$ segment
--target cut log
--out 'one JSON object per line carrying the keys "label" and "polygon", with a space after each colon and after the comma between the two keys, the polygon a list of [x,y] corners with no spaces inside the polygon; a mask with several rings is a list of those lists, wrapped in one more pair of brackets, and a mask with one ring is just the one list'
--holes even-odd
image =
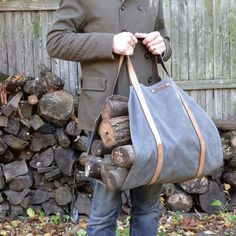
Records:
{"label": "cut log", "polygon": [[15,158],[13,154],[10,150],[7,150],[3,153],[5,154],[0,155],[0,163],[7,164],[12,162],[16,159]]}
{"label": "cut log", "polygon": [[82,152],[79,157],[79,162],[82,166],[86,166],[84,165],[92,158],[94,158],[94,155],[88,155],[88,153],[86,152]]}
{"label": "cut log", "polygon": [[28,103],[30,102],[24,101],[20,101],[18,109],[18,113],[20,113],[19,116],[20,117],[23,119],[30,119],[32,115],[32,105]]}
{"label": "cut log", "polygon": [[58,127],[64,127],[73,114],[73,98],[72,94],[66,91],[60,90],[62,91],[57,91],[50,93],[45,94],[40,100],[38,105],[39,109],[39,115],[48,122]]}
{"label": "cut log", "polygon": [[24,199],[31,191],[29,189],[25,189],[21,192],[9,190],[4,191],[4,193],[8,198],[9,202],[14,205],[18,205],[21,204],[21,203]]}
{"label": "cut log", "polygon": [[112,154],[112,161],[116,164],[121,167],[128,168],[130,168],[134,162],[135,158],[135,153],[132,145],[123,145],[125,146],[120,146],[113,149]]}
{"label": "cut log", "polygon": [[87,150],[88,148],[88,140],[87,136],[82,135],[80,136],[75,140],[73,141],[72,146],[72,147],[74,150],[83,152]]}
{"label": "cut log", "polygon": [[62,173],[68,176],[72,176],[76,159],[75,158],[75,154],[73,150],[69,148],[66,149],[59,147],[55,149],[55,160],[58,166]]}
{"label": "cut log", "polygon": [[18,205],[18,206],[11,205],[10,210],[9,220],[10,219],[12,220],[17,219],[15,218],[23,214],[23,209],[22,207]]}
{"label": "cut log", "polygon": [[14,110],[15,111],[16,111],[19,105],[20,99],[22,98],[23,94],[23,93],[24,92],[20,91],[14,95],[3,109],[3,114],[7,116],[10,116]]}
{"label": "cut log", "polygon": [[55,179],[60,176],[61,172],[62,171],[58,168],[54,169],[53,171],[45,173],[45,176],[46,180],[51,181]]}
{"label": "cut log", "polygon": [[236,136],[232,137],[230,140],[231,145],[235,151],[236,149]]}
{"label": "cut log", "polygon": [[200,194],[205,193],[208,189],[208,184],[209,182],[207,177],[203,177],[201,178],[197,178],[181,183],[180,185],[187,193],[192,194]]}
{"label": "cut log", "polygon": [[219,130],[230,131],[235,131],[236,129],[236,119],[234,120],[227,120],[213,119],[214,122],[216,126]]}
{"label": "cut log", "polygon": [[90,197],[86,194],[85,194],[78,192],[77,200],[76,201],[76,205],[78,213],[83,214],[85,214],[89,216],[91,214],[92,204],[92,198]]}
{"label": "cut log", "polygon": [[19,91],[19,88],[20,90],[22,86],[23,87],[27,80],[27,78],[26,78],[24,73],[23,73],[19,75],[13,75],[7,78],[3,83],[4,86],[8,92],[15,92]]}
{"label": "cut log", "polygon": [[52,193],[53,192],[44,191],[46,190],[37,189],[34,193],[31,200],[31,204],[33,204],[34,205],[43,203],[47,201],[53,196]]}
{"label": "cut log", "polygon": [[113,148],[119,146],[126,145],[131,143],[130,131],[129,124],[129,117],[125,116],[121,116],[123,117],[111,118],[112,119],[102,121],[99,127],[99,128],[98,132],[106,148]]}
{"label": "cut log", "polygon": [[67,205],[68,204],[72,201],[72,194],[70,190],[68,188],[64,187],[60,187],[56,190],[55,195],[55,200],[58,205],[63,206]]}
{"label": "cut log", "polygon": [[111,118],[122,116],[128,116],[128,99],[129,98],[118,95],[114,95],[108,98],[107,98],[104,104],[101,115],[103,120],[107,120]]}
{"label": "cut log", "polygon": [[104,172],[103,179],[104,183],[105,183],[107,188],[112,191],[117,191],[121,190],[128,175],[129,170],[125,168],[119,167],[117,168],[108,170],[105,174]]}
{"label": "cut log", "polygon": [[53,148],[51,148],[47,149],[47,150],[43,152],[39,155],[36,154],[32,159],[30,162],[30,165],[32,168],[39,169],[41,168],[50,166],[53,162],[54,158],[54,152]]}
{"label": "cut log", "polygon": [[27,173],[27,174],[20,176],[17,177],[12,180],[9,184],[9,189],[12,190],[19,191],[30,188],[31,186],[32,188],[33,182],[33,178],[31,174]]}
{"label": "cut log", "polygon": [[73,120],[71,121],[70,121],[67,125],[65,129],[66,134],[68,134],[70,136],[76,137],[81,134],[82,131],[79,127],[79,123]]}
{"label": "cut log", "polygon": [[55,134],[56,140],[57,138],[58,143],[61,147],[66,148],[70,146],[70,140],[66,135],[63,128],[57,128]]}
{"label": "cut log", "polygon": [[191,196],[183,192],[179,192],[171,195],[167,200],[166,205],[170,210],[175,211],[189,212],[191,209],[193,205],[193,201]]}
{"label": "cut log", "polygon": [[29,160],[33,157],[34,153],[29,149],[24,149],[18,153],[18,155],[17,159],[20,160],[24,160],[28,161]]}
{"label": "cut log", "polygon": [[8,117],[3,115],[0,115],[0,127],[7,127],[8,125]]}
{"label": "cut log", "polygon": [[19,132],[17,136],[19,138],[25,141],[30,141],[32,139],[31,134],[30,128],[24,127],[22,127]]}
{"label": "cut log", "polygon": [[50,199],[48,202],[44,202],[42,205],[44,211],[46,215],[47,216],[55,214],[53,215],[55,215],[59,213],[62,215],[65,214],[63,210],[56,204],[54,200]]}
{"label": "cut log", "polygon": [[30,125],[35,131],[37,130],[44,125],[44,123],[42,119],[36,114],[35,114],[31,117],[30,121]]}
{"label": "cut log", "polygon": [[[3,190],[5,187],[5,180],[4,175],[1,164],[0,166],[0,190]],[[0,202],[1,204],[1,200]]]}
{"label": "cut log", "polygon": [[174,184],[170,183],[166,184],[164,184],[163,187],[163,192],[165,197],[169,197],[174,194],[175,194],[176,190],[176,188]]}
{"label": "cut log", "polygon": [[4,131],[10,134],[17,135],[18,132],[20,128],[20,123],[18,119],[14,117],[10,117],[8,120],[8,124],[7,127],[4,128]]}
{"label": "cut log", "polygon": [[235,153],[231,145],[227,144],[223,144],[222,148],[223,150],[223,159],[226,161],[232,158],[235,154]]}
{"label": "cut log", "polygon": [[7,145],[9,147],[13,150],[15,151],[19,151],[24,149],[28,146],[28,142],[22,139],[18,138],[13,135],[5,135],[3,138],[4,141]]}
{"label": "cut log", "polygon": [[37,96],[39,98],[47,92],[47,90],[43,80],[39,78],[32,78],[28,80],[24,86],[24,90],[27,94],[32,95],[32,94]]}
{"label": "cut log", "polygon": [[44,125],[38,129],[38,132],[42,134],[53,134],[55,132],[56,128],[52,125],[49,123],[44,123]]}
{"label": "cut log", "polygon": [[221,206],[215,206],[211,204],[216,200],[220,201],[223,205],[226,203],[226,197],[224,193],[219,187],[219,186],[216,182],[212,181],[209,182],[209,187],[208,191],[199,196],[199,203],[201,207],[204,211],[205,212],[210,214],[214,214],[221,211],[222,210]]}
{"label": "cut log", "polygon": [[102,155],[107,154],[111,153],[111,149],[105,147],[102,141],[102,140],[97,139],[93,141],[91,147],[91,154],[95,156],[104,156]]}
{"label": "cut log", "polygon": [[112,160],[112,159],[111,155],[107,155],[102,159],[101,170],[101,177],[102,181],[106,184],[104,185],[108,185],[108,183],[106,182],[108,179],[106,175],[108,171],[117,169],[118,167]]}
{"label": "cut log", "polygon": [[12,180],[16,177],[28,173],[28,167],[25,161],[26,160],[21,160],[23,161],[15,161],[3,166],[3,170],[6,181],[8,182]]}
{"label": "cut log", "polygon": [[236,155],[234,155],[231,159],[226,162],[226,165],[231,168],[236,168]]}
{"label": "cut log", "polygon": [[34,105],[38,104],[38,100],[39,101],[37,96],[33,94],[29,96],[28,97],[28,102],[30,105]]}
{"label": "cut log", "polygon": [[[4,139],[0,138],[0,155],[4,154],[7,148],[7,146],[3,140]],[[0,161],[1,163],[1,159],[0,157]]]}
{"label": "cut log", "polygon": [[32,140],[30,145],[30,149],[34,152],[38,152],[45,149],[49,147],[51,147],[57,143],[57,142],[53,134],[47,134],[35,133]]}
{"label": "cut log", "polygon": [[88,156],[88,160],[85,165],[85,176],[88,177],[100,179],[101,177],[101,167],[102,159],[99,157],[94,156],[90,156],[89,158]]}
{"label": "cut log", "polygon": [[233,172],[228,172],[224,173],[223,178],[225,182],[226,183],[227,183],[236,188],[236,171],[231,171]]}

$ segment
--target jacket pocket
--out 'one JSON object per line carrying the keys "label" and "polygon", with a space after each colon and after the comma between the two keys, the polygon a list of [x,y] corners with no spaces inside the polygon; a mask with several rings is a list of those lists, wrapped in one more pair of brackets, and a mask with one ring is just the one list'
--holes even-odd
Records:
{"label": "jacket pocket", "polygon": [[81,82],[81,89],[84,91],[88,90],[99,91],[105,91],[106,89],[106,87],[107,77],[103,76],[89,76],[85,75],[87,76],[83,76]]}

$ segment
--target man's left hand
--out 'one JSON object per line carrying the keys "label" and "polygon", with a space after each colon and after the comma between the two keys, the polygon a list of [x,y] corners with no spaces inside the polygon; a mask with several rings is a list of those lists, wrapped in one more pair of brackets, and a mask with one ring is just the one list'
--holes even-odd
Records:
{"label": "man's left hand", "polygon": [[143,39],[142,43],[144,44],[153,55],[162,55],[166,50],[166,46],[163,38],[159,32],[157,31],[153,31],[155,32],[147,33],[135,33],[136,38],[139,38]]}

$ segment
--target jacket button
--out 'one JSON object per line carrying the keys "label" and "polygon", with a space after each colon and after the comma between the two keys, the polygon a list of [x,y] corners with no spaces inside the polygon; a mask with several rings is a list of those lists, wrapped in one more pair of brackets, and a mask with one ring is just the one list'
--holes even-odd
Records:
{"label": "jacket button", "polygon": [[122,5],[121,8],[122,11],[124,11],[126,7],[124,6],[126,5]]}
{"label": "jacket button", "polygon": [[152,81],[152,77],[149,77],[148,80],[149,83],[153,82]]}
{"label": "jacket button", "polygon": [[143,8],[142,5],[138,5],[138,7],[137,7],[139,11],[142,11]]}
{"label": "jacket button", "polygon": [[145,58],[147,59],[151,58],[150,57],[149,53],[145,53]]}

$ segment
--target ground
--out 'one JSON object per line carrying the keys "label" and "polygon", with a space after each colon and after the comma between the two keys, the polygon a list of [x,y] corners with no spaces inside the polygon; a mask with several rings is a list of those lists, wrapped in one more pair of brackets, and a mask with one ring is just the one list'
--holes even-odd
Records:
{"label": "ground", "polygon": [[[230,212],[226,213],[222,212],[216,215],[210,215],[197,213],[185,214],[178,212],[168,212],[160,218],[159,236],[190,236],[194,235],[198,236],[215,235],[222,235],[231,236],[236,235],[236,212]],[[70,222],[70,218],[66,216],[55,215],[48,217],[30,212],[29,217],[27,217],[11,220],[5,220],[0,223],[0,235],[3,236],[86,236],[87,217],[81,216],[78,224],[74,224]],[[129,236],[129,218],[126,217],[118,221],[117,232],[117,236]]]}

